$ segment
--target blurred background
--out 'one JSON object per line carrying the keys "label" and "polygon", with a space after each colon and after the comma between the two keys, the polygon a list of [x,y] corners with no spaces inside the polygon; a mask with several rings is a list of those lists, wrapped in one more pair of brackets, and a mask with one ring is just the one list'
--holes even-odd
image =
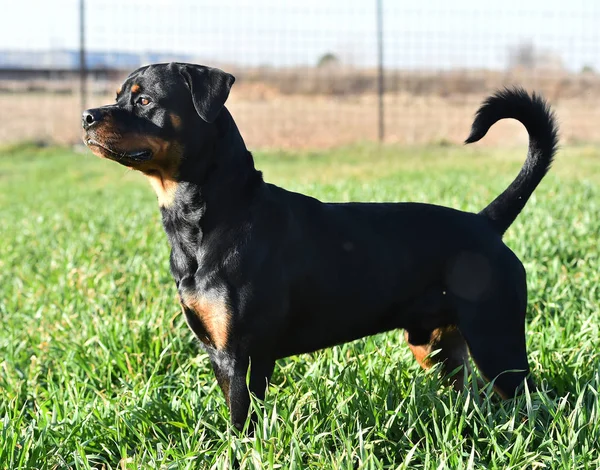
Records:
{"label": "blurred background", "polygon": [[[544,93],[558,113],[564,143],[600,142],[600,32],[600,2],[593,0],[506,0],[498,2],[430,0],[425,2],[392,0],[220,0],[138,0],[120,1],[52,0],[25,0],[4,5],[0,23],[0,144],[29,140],[42,144],[73,144],[79,142],[81,110],[113,101],[119,82],[133,69],[152,62],[185,61],[220,67],[238,77],[228,104],[250,149],[325,148],[365,141],[381,141],[404,144],[459,143],[466,137],[472,116],[482,98],[500,86],[518,84]],[[523,143],[527,135],[516,123],[498,127],[485,142],[492,145]]]}

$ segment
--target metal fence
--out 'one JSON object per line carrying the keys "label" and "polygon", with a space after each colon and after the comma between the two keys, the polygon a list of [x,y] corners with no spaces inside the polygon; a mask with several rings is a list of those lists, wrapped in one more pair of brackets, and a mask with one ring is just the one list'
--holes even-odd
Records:
{"label": "metal fence", "polygon": [[[92,2],[84,0],[28,0],[12,3],[0,20],[0,144],[25,140],[71,144],[79,141],[79,117],[83,107],[112,102],[117,85],[131,70],[146,63],[176,60],[219,66],[238,77],[228,104],[250,148],[317,148],[380,140],[410,144],[460,142],[467,134],[471,118],[481,98],[499,86],[517,84],[542,91],[558,110],[564,142],[600,142],[600,3],[595,0],[568,2],[561,0],[484,2],[473,0],[406,2],[395,0],[220,0],[141,0]],[[485,141],[491,144],[515,144],[526,138],[518,126],[503,123]]]}

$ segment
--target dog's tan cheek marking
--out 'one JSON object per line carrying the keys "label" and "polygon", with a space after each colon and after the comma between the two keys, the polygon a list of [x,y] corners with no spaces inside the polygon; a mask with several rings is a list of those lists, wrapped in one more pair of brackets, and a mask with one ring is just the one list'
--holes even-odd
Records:
{"label": "dog's tan cheek marking", "polygon": [[231,315],[227,306],[224,302],[218,299],[209,299],[203,296],[189,295],[184,295],[182,299],[184,305],[195,313],[202,323],[216,349],[222,349],[226,346],[229,334],[229,324]]}
{"label": "dog's tan cheek marking", "polygon": [[174,202],[178,185],[177,177],[181,156],[179,147],[167,141],[156,138],[146,138],[146,143],[152,150],[154,155],[151,161],[139,168],[147,177],[157,196],[160,207],[168,208],[172,206]]}
{"label": "dog's tan cheek marking", "polygon": [[[100,143],[104,143],[108,140],[113,137],[114,133],[115,133],[112,126],[114,124],[111,116],[106,116],[104,120],[99,124],[95,130],[93,135],[94,139]],[[101,147],[96,145],[88,145],[86,141],[86,144],[93,154],[101,158],[112,160],[111,156],[107,155],[105,150]],[[86,136],[87,132],[84,132],[84,136]]]}
{"label": "dog's tan cheek marking", "polygon": [[169,113],[169,118],[172,126],[175,130],[179,130],[181,126],[181,117],[178,115],[174,113]]}
{"label": "dog's tan cheek marking", "polygon": [[142,87],[138,84],[133,84],[131,88],[131,93],[136,93],[140,92],[141,88]]}

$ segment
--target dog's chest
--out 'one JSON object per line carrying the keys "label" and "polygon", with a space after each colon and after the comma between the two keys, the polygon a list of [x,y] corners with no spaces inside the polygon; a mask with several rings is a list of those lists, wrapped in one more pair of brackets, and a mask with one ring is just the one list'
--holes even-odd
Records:
{"label": "dog's chest", "polygon": [[201,274],[199,268],[200,244],[202,240],[201,219],[204,211],[202,205],[195,203],[180,203],[169,210],[162,210],[164,227],[171,246],[170,267],[178,289],[181,305],[190,328],[203,343],[218,350],[222,350],[227,344],[230,331],[231,313],[227,293],[224,289],[208,284]]}
{"label": "dog's chest", "polygon": [[194,292],[187,289],[185,290],[180,290],[180,301],[188,323],[191,329],[203,343],[218,350],[223,350],[226,346],[229,340],[231,316],[230,309],[225,297],[214,292],[204,293],[201,291]]}
{"label": "dog's chest", "polygon": [[181,304],[189,326],[202,342],[218,350],[224,349],[228,342],[230,331],[230,325],[232,317],[228,292],[224,285],[217,283],[213,276],[203,274],[197,258],[184,251],[179,247],[174,246],[171,258],[172,270],[178,289]]}

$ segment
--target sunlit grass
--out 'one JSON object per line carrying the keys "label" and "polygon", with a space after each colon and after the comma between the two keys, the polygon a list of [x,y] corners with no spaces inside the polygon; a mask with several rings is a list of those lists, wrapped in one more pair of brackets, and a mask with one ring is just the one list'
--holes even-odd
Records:
{"label": "sunlit grass", "polygon": [[[554,167],[505,238],[527,267],[529,288],[528,345],[534,376],[544,391],[506,402],[472,393],[456,393],[441,386],[435,373],[421,372],[397,331],[320,352],[279,361],[266,402],[260,405],[256,438],[239,437],[229,426],[227,409],[206,357],[182,319],[168,268],[168,250],[154,195],[142,176],[84,152],[23,146],[0,151],[0,458],[0,468],[228,468],[235,457],[243,468],[348,469],[401,468],[599,468],[600,304],[600,148],[570,147],[561,150]],[[522,164],[525,151],[454,147],[382,148],[366,145],[331,151],[295,154],[256,153],[257,164],[267,180],[325,200],[424,201],[477,211],[508,185]]]}

